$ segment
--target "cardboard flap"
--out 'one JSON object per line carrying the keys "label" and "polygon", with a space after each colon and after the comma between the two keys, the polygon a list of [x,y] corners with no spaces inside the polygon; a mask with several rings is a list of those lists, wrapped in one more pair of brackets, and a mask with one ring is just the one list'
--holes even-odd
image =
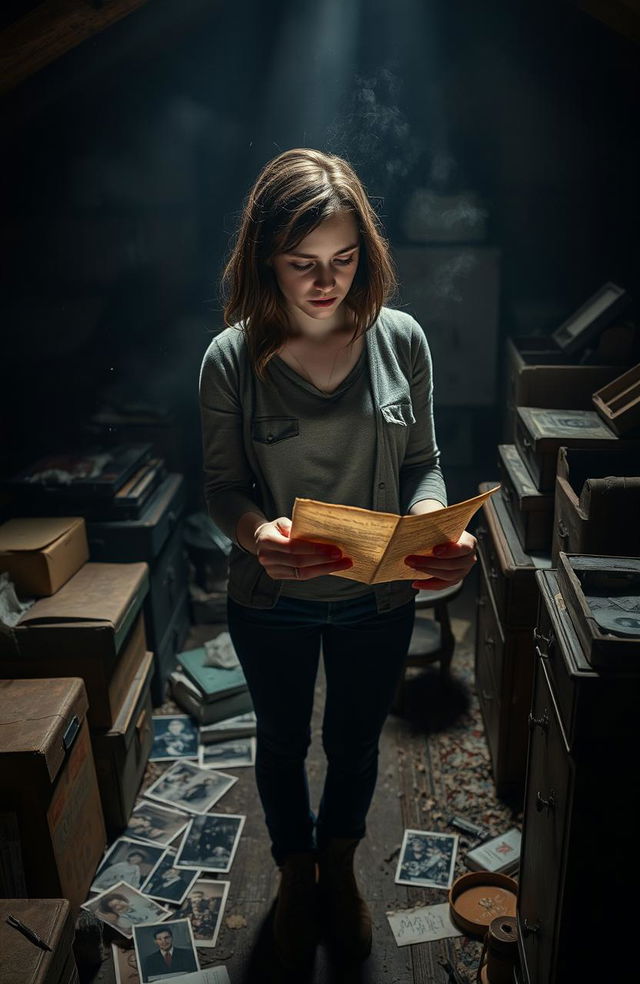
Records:
{"label": "cardboard flap", "polygon": [[0,552],[33,551],[42,550],[63,535],[76,524],[85,522],[82,517],[44,517],[42,518],[24,518],[12,519],[0,526]]}
{"label": "cardboard flap", "polygon": [[126,619],[132,607],[136,603],[147,580],[148,567],[146,563],[139,562],[130,564],[88,563],[53,596],[39,600],[21,619],[19,625],[26,626],[46,623],[83,622],[105,622],[117,629]]}
{"label": "cardboard flap", "polygon": [[[50,679],[0,680],[0,745],[2,752],[0,759],[0,771],[5,756],[13,762],[14,769],[22,771],[26,782],[29,777],[29,767],[37,758],[44,761],[50,780],[53,781],[64,761],[66,752],[64,737],[75,715],[81,724],[89,707],[84,682],[80,678],[60,677]],[[22,761],[22,766],[18,765],[18,755]]]}

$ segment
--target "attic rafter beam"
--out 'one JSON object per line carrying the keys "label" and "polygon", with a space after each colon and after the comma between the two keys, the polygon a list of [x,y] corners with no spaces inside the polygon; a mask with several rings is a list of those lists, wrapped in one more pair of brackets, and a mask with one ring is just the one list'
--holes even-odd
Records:
{"label": "attic rafter beam", "polygon": [[7,92],[70,50],[129,14],[145,4],[149,0],[112,0],[95,6],[87,0],[44,0],[30,12],[0,31],[0,92]]}

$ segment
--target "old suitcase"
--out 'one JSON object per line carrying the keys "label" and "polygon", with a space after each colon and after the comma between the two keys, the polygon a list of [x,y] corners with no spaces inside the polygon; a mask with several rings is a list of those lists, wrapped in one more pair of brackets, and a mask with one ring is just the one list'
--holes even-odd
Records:
{"label": "old suitcase", "polygon": [[640,452],[635,444],[630,449],[625,441],[613,450],[560,448],[558,452],[555,497],[554,526],[552,545],[552,556],[556,567],[559,550],[568,553],[609,554],[624,556],[640,556],[640,526],[637,521],[640,511]]}
{"label": "old suitcase", "polygon": [[[0,984],[78,984],[78,974],[73,954],[74,924],[73,912],[67,899],[21,899],[0,899]],[[36,945],[23,933],[7,922],[11,917],[36,934],[50,949],[46,950]]]}
{"label": "old suitcase", "polygon": [[596,410],[607,424],[619,435],[627,434],[640,428],[640,363],[592,394],[593,403]]}
{"label": "old suitcase", "polygon": [[[503,500],[497,495],[484,503],[482,518],[476,529],[481,576],[477,613],[475,664],[476,686],[491,758],[493,775],[498,795],[507,796],[521,793],[524,781],[528,735],[527,718],[531,695],[531,678],[533,662],[533,641],[532,630],[538,605],[535,572],[539,567],[550,567],[550,557],[544,554],[534,557],[523,552]],[[484,493],[496,483],[482,483],[478,489]]]}
{"label": "old suitcase", "polygon": [[528,552],[535,551],[550,552],[553,530],[554,499],[553,495],[539,492],[533,483],[528,471],[515,445],[498,445],[498,462],[502,491],[510,516],[517,531],[523,549]]}
{"label": "old suitcase", "polygon": [[555,570],[536,573],[541,599],[538,623],[538,646],[531,713],[517,912],[522,982],[529,984],[564,984],[569,980],[625,980],[628,975],[628,956],[624,947],[612,946],[609,934],[602,929],[611,922],[611,879],[615,872],[615,897],[623,905],[635,890],[636,878],[634,867],[628,865],[629,839],[624,834],[635,811],[635,789],[629,777],[635,774],[638,751],[636,711],[640,697],[640,674],[597,672],[586,662],[561,595]]}
{"label": "old suitcase", "polygon": [[12,841],[12,867],[0,866],[0,895],[16,897],[16,883],[22,880],[28,896],[38,898],[67,898],[75,908],[84,900],[107,841],[86,716],[88,701],[82,680],[74,678],[0,680],[0,812],[5,839]]}
{"label": "old suitcase", "polygon": [[36,602],[13,629],[5,629],[0,636],[0,672],[6,677],[82,676],[91,702],[88,716],[92,727],[109,728],[113,723],[146,645],[140,611],[148,586],[148,569],[145,563],[125,565],[87,563],[55,596]]}
{"label": "old suitcase", "polygon": [[585,656],[590,665],[599,669],[619,669],[640,670],[640,558],[565,554],[560,552],[558,562],[558,583]]}
{"label": "old suitcase", "polygon": [[110,840],[115,837],[127,826],[153,742],[152,713],[150,688],[153,671],[153,653],[147,652],[143,657],[113,727],[107,732],[92,732],[92,743],[107,832]]}
{"label": "old suitcase", "polygon": [[538,490],[544,493],[554,492],[558,450],[561,446],[605,449],[618,447],[618,438],[600,419],[594,411],[581,411],[517,407],[515,443]]}

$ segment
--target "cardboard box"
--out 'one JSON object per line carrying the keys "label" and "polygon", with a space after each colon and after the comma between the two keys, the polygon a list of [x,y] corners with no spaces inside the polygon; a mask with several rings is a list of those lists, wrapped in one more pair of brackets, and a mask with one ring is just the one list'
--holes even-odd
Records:
{"label": "cardboard box", "polygon": [[148,588],[148,569],[145,563],[124,565],[87,563],[56,595],[38,602],[27,611],[16,626],[0,634],[0,675],[6,678],[80,676],[84,680],[90,703],[88,718],[92,727],[108,729],[113,725],[146,647],[141,607]]}
{"label": "cardboard box", "polygon": [[88,562],[89,554],[85,522],[82,517],[46,517],[42,518],[14,518],[0,526],[0,571],[7,571],[19,595],[30,596],[49,596],[54,594]]}
{"label": "cardboard box", "polygon": [[[68,984],[78,976],[73,953],[74,922],[71,906],[66,899],[19,899],[0,899],[0,952],[2,959],[0,970],[0,984]],[[52,949],[44,951],[33,944],[29,939],[5,921],[10,914],[34,931]]]}
{"label": "cardboard box", "polygon": [[[19,833],[22,876],[29,896],[35,898],[67,898],[75,909],[84,901],[106,844],[106,834],[86,716],[88,701],[83,681],[74,677],[37,680],[0,680],[0,814],[14,818],[14,827]],[[5,870],[0,868],[0,895],[15,896]]]}
{"label": "cardboard box", "polygon": [[142,658],[113,727],[107,732],[91,732],[92,743],[106,826],[110,839],[115,838],[127,826],[143,776],[153,742],[152,710],[150,688],[153,671],[153,653],[147,652],[142,654]]}

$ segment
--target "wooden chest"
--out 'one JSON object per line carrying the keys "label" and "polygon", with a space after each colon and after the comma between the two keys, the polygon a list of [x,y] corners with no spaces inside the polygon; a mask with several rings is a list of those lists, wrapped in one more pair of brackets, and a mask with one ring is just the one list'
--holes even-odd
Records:
{"label": "wooden chest", "polygon": [[113,727],[107,732],[93,732],[91,736],[98,780],[107,832],[110,840],[117,836],[127,826],[143,776],[153,742],[152,710],[150,690],[153,667],[153,653],[147,652],[143,657]]}
{"label": "wooden chest", "polygon": [[588,364],[581,362],[579,356],[572,356],[564,352],[553,336],[527,336],[508,338],[506,342],[506,395],[507,417],[505,429],[505,442],[514,441],[516,406],[524,406],[584,410],[592,409],[592,393],[614,380],[633,360],[637,343],[636,330],[632,324],[619,323],[604,330],[600,337]]}
{"label": "wooden chest", "polygon": [[[550,565],[549,557],[533,559],[523,553],[503,502],[498,495],[484,503],[483,519],[476,530],[481,574],[477,610],[475,665],[476,686],[491,758],[493,775],[498,795],[513,798],[521,795],[524,782],[528,736],[527,719],[530,704],[533,657],[533,642],[532,627],[537,609],[536,564]],[[479,491],[486,491],[493,485],[483,482]]]}
{"label": "wooden chest", "polygon": [[0,823],[5,864],[0,867],[0,894],[13,897],[22,894],[37,898],[65,897],[76,907],[84,900],[107,841],[88,728],[85,718],[88,704],[84,685],[81,679],[59,677],[45,680],[0,680]]}
{"label": "wooden chest", "polygon": [[153,707],[161,706],[165,698],[169,675],[177,666],[176,655],[180,652],[189,632],[191,623],[190,616],[188,591],[185,589],[177,601],[171,614],[171,618],[160,643],[154,654],[154,673],[151,685],[151,693]]}
{"label": "wooden chest", "polygon": [[555,492],[555,512],[552,554],[556,566],[559,550],[568,553],[611,554],[626,556],[640,556],[640,525],[637,520],[640,515],[640,450],[634,445],[630,450],[623,441],[618,448],[611,450],[559,448]]}
{"label": "wooden chest", "polygon": [[[74,936],[74,921],[70,903],[65,899],[0,899],[0,984],[78,984],[78,974],[72,948]],[[21,932],[12,927],[6,920],[11,916],[31,930],[50,947],[49,951],[36,946]]]}
{"label": "wooden chest", "polygon": [[523,549],[528,552],[537,551],[550,552],[553,528],[554,497],[550,494],[538,492],[515,445],[498,445],[498,461],[502,493],[506,503],[510,517],[516,529]]}
{"label": "wooden chest", "polygon": [[633,824],[635,791],[632,779],[636,772],[639,741],[634,716],[640,695],[640,674],[599,674],[586,663],[560,593],[554,570],[536,573],[541,598],[528,756],[518,900],[519,944],[523,984],[564,984],[568,981],[620,981],[628,979],[628,952],[625,946],[615,945],[607,928],[611,925],[612,884],[616,903],[625,908],[637,881],[633,864],[629,863],[630,842],[626,834]]}
{"label": "wooden chest", "polygon": [[567,554],[560,552],[558,562],[558,583],[585,657],[590,665],[601,670],[623,669],[640,671],[640,558]]}
{"label": "wooden chest", "polygon": [[619,439],[600,419],[594,411],[580,411],[517,407],[515,443],[534,483],[541,493],[554,493],[558,450],[561,446],[572,447],[609,449],[619,446]]}

